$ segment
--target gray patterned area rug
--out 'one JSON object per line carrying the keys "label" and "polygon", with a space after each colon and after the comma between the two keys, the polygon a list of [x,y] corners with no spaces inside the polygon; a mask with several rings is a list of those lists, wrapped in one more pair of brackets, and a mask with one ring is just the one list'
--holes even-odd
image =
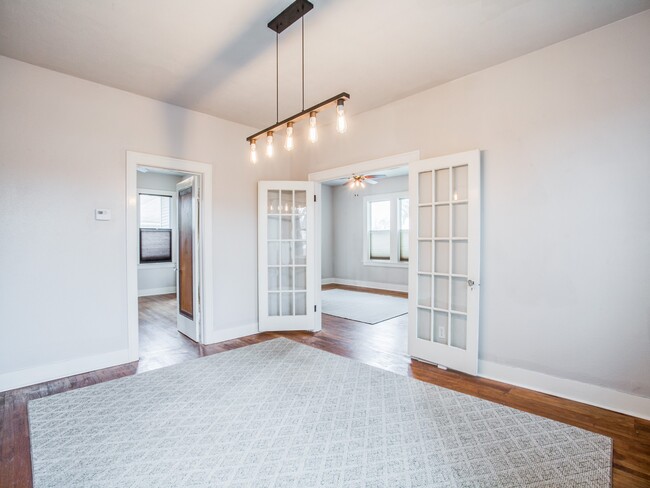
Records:
{"label": "gray patterned area rug", "polygon": [[28,405],[35,487],[362,487],[610,487],[612,440],[583,430],[363,364],[285,339],[274,340],[137,375],[31,401]]}

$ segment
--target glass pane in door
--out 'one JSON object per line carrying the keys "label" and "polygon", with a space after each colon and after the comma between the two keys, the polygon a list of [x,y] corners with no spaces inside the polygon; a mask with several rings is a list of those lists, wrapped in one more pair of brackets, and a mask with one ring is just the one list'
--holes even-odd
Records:
{"label": "glass pane in door", "polygon": [[423,172],[418,174],[419,190],[418,188],[419,202],[417,203],[424,204],[432,204],[432,172],[430,171],[428,172]]}
{"label": "glass pane in door", "polygon": [[467,279],[463,277],[452,277],[451,280],[451,310],[466,313],[467,311]]}
{"label": "glass pane in door", "polygon": [[434,341],[438,343],[444,344],[448,343],[448,312],[434,311]]}
{"label": "glass pane in door", "polygon": [[449,168],[441,169],[435,172],[435,202],[449,202]]}
{"label": "glass pane in door", "polygon": [[278,190],[269,190],[267,196],[267,204],[268,206],[267,211],[269,215],[278,214],[280,213],[280,199]]}
{"label": "glass pane in door", "polygon": [[431,340],[431,310],[423,308],[417,308],[417,337],[421,339],[427,340]]}
{"label": "glass pane in door", "polygon": [[294,199],[295,205],[295,212],[299,215],[306,215],[306,191],[295,191],[295,195]]}
{"label": "glass pane in door", "polygon": [[455,314],[451,313],[451,336],[450,345],[462,349],[466,349],[466,340],[467,318],[465,315]]}
{"label": "glass pane in door", "polygon": [[458,201],[467,200],[468,196],[468,168],[467,164],[462,166],[454,167],[453,170],[453,188],[452,201]]}

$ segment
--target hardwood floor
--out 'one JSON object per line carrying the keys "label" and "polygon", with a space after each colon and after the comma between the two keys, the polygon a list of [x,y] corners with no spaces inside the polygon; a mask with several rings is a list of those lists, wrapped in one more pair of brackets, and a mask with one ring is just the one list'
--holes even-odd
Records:
{"label": "hardwood floor", "polygon": [[139,346],[140,360],[137,364],[137,372],[142,372],[182,362],[197,357],[197,344],[179,332],[176,327],[176,298],[175,294],[139,297]]}
{"label": "hardwood floor", "polygon": [[208,346],[199,346],[175,331],[173,295],[141,299],[141,360],[137,362],[0,393],[0,487],[31,487],[31,466],[27,412],[27,404],[29,400],[114,379],[275,338],[280,336],[391,371],[509,406],[612,437],[614,441],[614,488],[631,488],[650,487],[650,422],[644,420],[486,379],[474,377],[451,371],[443,371],[431,365],[412,360],[406,356],[407,315],[373,325],[323,315],[323,330],[315,334],[306,332],[264,333]]}

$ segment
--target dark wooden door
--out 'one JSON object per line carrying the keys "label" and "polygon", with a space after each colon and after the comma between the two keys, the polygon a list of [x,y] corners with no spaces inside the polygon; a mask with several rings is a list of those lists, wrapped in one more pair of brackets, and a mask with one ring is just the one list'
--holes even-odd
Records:
{"label": "dark wooden door", "polygon": [[193,210],[192,206],[193,186],[179,191],[178,200],[178,235],[179,242],[178,249],[179,255],[178,259],[179,263],[179,285],[178,290],[179,312],[186,317],[193,321],[193,233],[192,229],[193,221]]}

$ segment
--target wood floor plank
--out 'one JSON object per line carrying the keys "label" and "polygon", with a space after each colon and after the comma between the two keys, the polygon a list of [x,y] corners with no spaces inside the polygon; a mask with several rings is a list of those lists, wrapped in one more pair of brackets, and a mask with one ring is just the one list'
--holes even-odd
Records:
{"label": "wood floor plank", "polygon": [[417,379],[609,436],[614,440],[613,469],[613,488],[650,488],[650,422],[641,419],[487,379],[475,377],[452,371],[445,371],[426,363],[410,359],[406,353],[407,316],[402,316],[374,325],[323,315],[323,330],[317,334],[306,332],[264,333],[206,346],[199,346],[176,331],[174,295],[140,298],[140,361],[61,379],[0,394],[0,488],[27,488],[32,486],[27,404],[29,400],[136,374],[196,358],[246,346],[278,337],[282,337]]}

